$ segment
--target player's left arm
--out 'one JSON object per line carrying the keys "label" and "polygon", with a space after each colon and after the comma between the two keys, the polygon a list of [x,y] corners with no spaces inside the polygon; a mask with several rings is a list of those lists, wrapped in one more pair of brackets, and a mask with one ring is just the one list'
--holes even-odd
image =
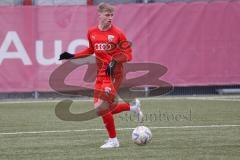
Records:
{"label": "player's left arm", "polygon": [[113,55],[112,59],[118,63],[123,63],[129,61],[133,60],[132,59],[132,47],[131,49],[132,44],[131,42],[127,40],[126,36],[121,32],[119,34],[119,41],[118,48],[117,52]]}
{"label": "player's left arm", "polygon": [[111,62],[108,65],[106,71],[106,75],[110,76],[114,74],[114,69],[117,63],[124,63],[128,61],[131,61],[132,59],[132,50],[131,45],[132,43],[128,41],[127,40],[126,36],[121,32],[119,32],[119,40],[118,47],[116,49],[115,54],[113,54]]}

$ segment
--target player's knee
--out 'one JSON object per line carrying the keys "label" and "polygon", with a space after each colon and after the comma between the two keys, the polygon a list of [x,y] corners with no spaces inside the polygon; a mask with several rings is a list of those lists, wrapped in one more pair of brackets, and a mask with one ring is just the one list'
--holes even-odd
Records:
{"label": "player's knee", "polygon": [[110,106],[109,102],[105,101],[101,99],[97,99],[99,100],[94,104],[94,106],[96,110],[98,115],[101,116],[102,116],[108,113],[109,111],[110,113]]}
{"label": "player's knee", "polygon": [[109,104],[107,101],[100,99],[98,99],[96,103],[94,105],[95,108],[104,108],[102,109],[107,108],[108,108]]}

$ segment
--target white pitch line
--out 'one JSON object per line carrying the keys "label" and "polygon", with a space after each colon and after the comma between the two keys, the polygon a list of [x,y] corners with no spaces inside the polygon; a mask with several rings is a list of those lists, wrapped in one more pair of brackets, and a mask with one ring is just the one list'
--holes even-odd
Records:
{"label": "white pitch line", "polygon": [[[178,100],[204,100],[227,101],[240,101],[240,96],[212,96],[208,97],[200,96],[177,96],[179,97],[172,96],[166,97],[162,96],[164,97],[143,97],[138,99],[143,100]],[[66,99],[59,99],[53,100],[43,99],[45,100],[22,100],[4,101],[0,101],[0,104],[12,104],[33,103],[46,103],[51,102],[56,103],[61,101]],[[77,102],[81,101],[86,102],[93,102],[93,100],[92,98],[88,99],[80,99],[82,98],[77,99],[65,98],[71,100],[75,101],[74,102],[78,101]]]}
{"label": "white pitch line", "polygon": [[187,97],[184,99],[191,100],[204,100],[219,101],[240,101],[240,100],[238,97],[237,99],[231,98],[227,98],[221,97],[223,98],[217,97]]}
{"label": "white pitch line", "polygon": [[[29,134],[36,134],[53,133],[61,133],[78,132],[83,132],[100,131],[105,131],[105,129],[101,128],[99,129],[90,129],[74,130],[64,130],[42,131],[37,131],[21,132],[3,132],[1,133],[0,131],[0,135],[12,135]],[[240,125],[206,125],[204,126],[174,126],[152,127],[148,127],[151,129],[185,129],[190,128],[194,129],[195,128],[217,128],[234,127],[240,127]],[[134,128],[118,128],[115,130],[132,130],[136,128]]]}
{"label": "white pitch line", "polygon": [[51,100],[46,99],[42,100],[21,100],[5,101],[0,101],[0,104],[19,104],[28,103],[26,104],[33,103],[45,103],[54,102],[52,103],[57,102],[61,102],[63,100],[71,100],[75,102],[76,101],[91,102],[93,102],[93,99],[80,99],[82,98],[77,99],[65,98],[66,99]]}
{"label": "white pitch line", "polygon": [[158,101],[167,100],[197,100],[212,101],[234,101],[232,102],[236,101],[240,101],[239,97],[238,99],[231,98],[219,97],[197,97],[191,96],[193,97],[154,97],[138,98],[141,100],[160,100]]}

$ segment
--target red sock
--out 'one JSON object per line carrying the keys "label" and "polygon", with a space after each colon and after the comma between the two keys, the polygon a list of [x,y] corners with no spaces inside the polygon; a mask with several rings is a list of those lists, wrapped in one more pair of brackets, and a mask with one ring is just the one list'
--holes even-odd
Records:
{"label": "red sock", "polygon": [[130,109],[130,104],[128,103],[120,103],[118,104],[114,104],[117,105],[113,107],[115,107],[112,112],[112,114],[116,114],[124,111],[129,111]]}
{"label": "red sock", "polygon": [[109,138],[113,138],[116,137],[116,133],[114,121],[113,116],[111,112],[108,113],[103,116],[102,117],[103,121],[105,125],[105,127],[107,130],[109,137]]}

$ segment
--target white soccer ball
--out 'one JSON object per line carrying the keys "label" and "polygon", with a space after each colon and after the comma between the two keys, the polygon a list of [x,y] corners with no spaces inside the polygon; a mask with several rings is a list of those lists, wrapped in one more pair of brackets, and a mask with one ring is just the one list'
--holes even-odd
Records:
{"label": "white soccer ball", "polygon": [[140,145],[145,145],[150,142],[151,142],[152,136],[151,130],[148,128],[144,126],[139,126],[135,128],[132,133],[132,139],[135,144]]}

